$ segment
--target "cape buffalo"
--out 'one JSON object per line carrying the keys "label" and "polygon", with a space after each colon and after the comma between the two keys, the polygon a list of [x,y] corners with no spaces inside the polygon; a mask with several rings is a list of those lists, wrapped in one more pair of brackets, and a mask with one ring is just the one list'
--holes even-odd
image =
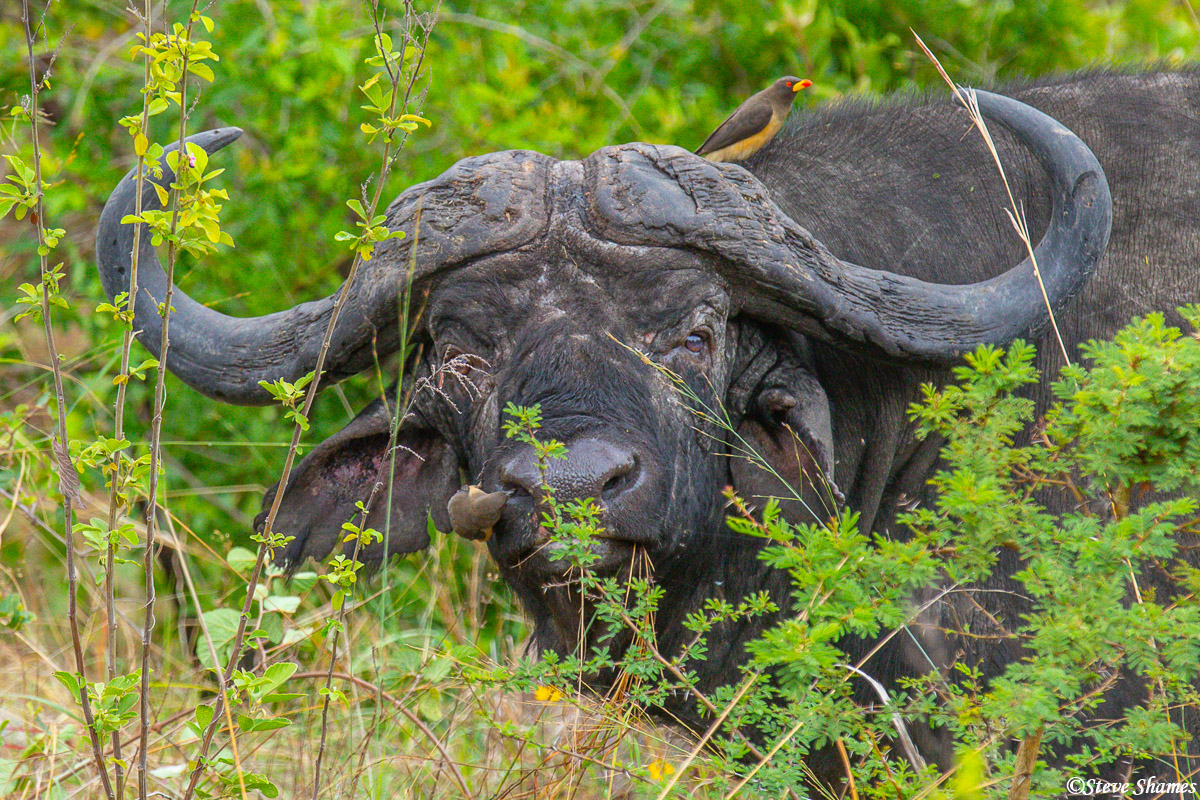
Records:
{"label": "cape buffalo", "polygon": [[[664,653],[691,637],[680,621],[711,595],[734,598],[765,588],[786,599],[788,580],[755,558],[761,544],[727,535],[722,489],[731,483],[744,497],[777,494],[776,480],[726,457],[720,429],[698,422],[647,361],[670,367],[708,405],[724,405],[737,428],[805,498],[786,509],[796,519],[828,514],[834,485],[867,529],[886,534],[904,498],[921,497],[936,463],[937,442],[918,442],[905,412],[924,382],[945,383],[960,355],[980,344],[1043,335],[1049,315],[1020,241],[1013,235],[997,170],[962,109],[948,99],[910,96],[881,102],[850,101],[794,115],[777,138],[743,166],[708,163],[681,148],[637,143],[605,148],[579,161],[560,161],[534,152],[511,151],[464,159],[438,178],[406,190],[387,210],[388,224],[408,237],[386,242],[353,284],[326,363],[325,386],[365,369],[398,344],[397,297],[410,270],[425,299],[421,362],[407,365],[421,378],[461,355],[473,356],[472,392],[451,379],[440,392],[421,392],[399,438],[391,512],[375,507],[369,523],[381,530],[390,512],[390,552],[409,553],[428,546],[426,514],[447,530],[446,502],[465,483],[511,492],[487,546],[533,620],[540,648],[576,648],[580,608],[534,514],[539,478],[529,447],[504,437],[501,425],[505,404],[541,405],[544,435],[567,443],[569,455],[545,476],[560,499],[598,497],[606,530],[596,569],[615,573],[639,551],[649,555],[665,595],[655,620]],[[1047,292],[1067,346],[1111,334],[1135,315],[1198,300],[1200,233],[1200,72],[1100,73],[1004,87],[979,95],[1015,195],[1027,211]],[[176,291],[168,368],[200,392],[229,403],[271,403],[259,380],[296,379],[312,370],[333,306],[331,297],[254,319],[234,319],[200,305]],[[379,400],[297,465],[275,527],[296,537],[279,557],[288,564],[326,555],[388,461],[389,412]],[[133,183],[126,178],[109,199],[98,230],[98,264],[109,295],[127,289],[133,228],[118,222],[133,209]],[[714,633],[707,662],[698,666],[704,688],[728,682],[760,626],[743,624]],[[156,351],[165,278],[144,235],[136,323],[146,347]],[[930,625],[918,646],[898,636],[876,660],[876,677],[889,686],[914,669],[909,647],[938,658],[949,651]],[[967,661],[995,666],[1016,657],[1015,647],[978,638],[955,647]],[[927,730],[917,741],[928,757],[949,760],[948,744]],[[237,138],[236,128],[194,136],[210,152]],[[1053,346],[1042,346],[1039,365],[1052,375],[1062,360]],[[806,453],[798,460],[782,425],[800,434]],[[374,544],[364,558],[379,562],[386,553]]]}

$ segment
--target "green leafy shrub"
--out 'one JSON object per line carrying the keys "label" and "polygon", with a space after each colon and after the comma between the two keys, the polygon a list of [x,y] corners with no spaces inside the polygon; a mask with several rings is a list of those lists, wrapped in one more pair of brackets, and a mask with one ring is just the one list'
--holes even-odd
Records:
{"label": "green leafy shrub", "polygon": [[[1184,334],[1157,313],[1135,321],[1108,342],[1092,342],[1081,349],[1088,363],[1068,366],[1051,386],[1056,402],[1035,427],[1034,402],[1022,392],[1039,381],[1032,346],[981,347],[956,369],[957,385],[925,388],[925,399],[910,410],[922,434],[944,437],[943,464],[931,481],[937,504],[901,516],[912,535],[903,541],[862,535],[849,512],[827,526],[790,526],[769,505],[761,521],[744,513],[729,520],[736,531],[769,539],[763,558],[792,575],[796,616],[767,632],[754,646],[753,668],[777,674],[779,693],[770,704],[747,708],[767,730],[789,733],[785,755],[841,740],[859,787],[875,787],[885,797],[931,789],[937,772],[915,771],[902,746],[889,753],[883,743],[896,740],[898,728],[926,724],[950,730],[960,761],[976,773],[974,792],[1008,797],[1022,748],[1033,766],[1032,797],[1062,797],[1069,775],[1090,776],[1118,759],[1129,759],[1156,774],[1174,775],[1179,754],[1193,748],[1181,726],[1186,709],[1200,710],[1200,570],[1183,558],[1200,533],[1200,452],[1200,307],[1179,309],[1191,330]],[[872,652],[855,664],[844,649],[845,636],[913,636],[910,627],[932,602],[914,609],[913,591],[931,586],[949,610],[937,619],[959,655],[949,672],[931,669],[872,711],[850,703],[848,682],[871,671]],[[1146,686],[1144,694],[1127,708],[1106,711],[1102,724],[1084,723],[1123,682]],[[758,774],[768,793],[787,787],[795,778],[786,757]],[[985,679],[984,670],[1000,647],[1020,655],[998,675]],[[979,583],[1010,573],[1000,601]]]}

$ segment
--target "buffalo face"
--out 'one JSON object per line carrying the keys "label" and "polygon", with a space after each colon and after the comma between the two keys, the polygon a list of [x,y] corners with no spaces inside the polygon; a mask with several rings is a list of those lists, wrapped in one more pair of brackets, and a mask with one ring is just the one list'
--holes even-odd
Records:
{"label": "buffalo face", "polygon": [[[698,535],[720,524],[721,490],[730,480],[722,430],[702,410],[722,408],[737,349],[736,328],[729,325],[730,298],[722,280],[697,256],[690,265],[676,253],[653,253],[592,242],[576,242],[566,231],[552,234],[538,250],[485,259],[446,278],[431,290],[428,307],[430,336],[442,362],[464,359],[475,366],[441,382],[447,396],[436,400],[439,431],[459,446],[469,477],[485,490],[511,492],[488,546],[506,579],[515,587],[537,621],[547,623],[539,634],[557,645],[575,639],[580,607],[570,566],[541,520],[545,504],[543,480],[560,503],[593,498],[600,506],[603,532],[594,546],[594,570],[603,574],[629,574],[637,564],[670,573],[681,559],[703,544]],[[532,447],[503,433],[508,405],[540,408],[542,419],[538,439],[563,442],[568,454],[539,466]]]}
{"label": "buffalo face", "polygon": [[[545,479],[561,500],[597,498],[606,536],[596,545],[600,570],[619,574],[644,557],[669,593],[659,626],[668,626],[729,578],[756,585],[723,526],[721,489],[727,482],[749,497],[785,491],[779,480],[809,484],[832,465],[831,418],[824,391],[808,368],[806,337],[892,360],[950,363],[982,342],[1002,343],[1037,330],[1089,277],[1106,245],[1112,208],[1103,172],[1086,146],[1054,120],[1014,100],[979,92],[982,113],[1010,130],[1044,164],[1052,189],[1050,224],[1035,251],[1041,282],[1028,259],[989,280],[967,285],[934,284],[840,260],[780,208],[760,181],[740,166],[710,163],[679,148],[636,143],[603,149],[575,163],[518,150],[465,159],[434,180],[408,189],[387,210],[387,225],[407,235],[384,243],[344,293],[345,311],[332,329],[333,297],[254,319],[233,319],[175,292],[167,367],[196,389],[228,402],[271,403],[259,381],[295,380],[313,370],[325,339],[331,343],[320,381],[324,386],[367,368],[400,344],[398,300],[411,282],[420,308],[414,403],[390,451],[394,398],[382,398],[298,463],[281,498],[269,491],[263,511],[279,503],[275,529],[295,538],[278,556],[289,565],[333,550],[358,501],[377,495],[366,524],[388,534],[360,555],[370,562],[428,546],[427,516],[448,529],[447,502],[465,481],[510,494],[488,547],[533,614],[544,643],[557,647],[576,645],[579,613],[565,565],[537,522],[542,477],[528,447],[503,436],[506,405],[540,406],[544,422],[537,435],[563,441],[569,456],[548,466]],[[135,228],[119,222],[135,208],[134,180],[128,176],[108,199],[96,237],[104,287],[113,295],[127,286]],[[157,354],[166,281],[148,235],[142,235],[135,326],[142,342]],[[236,138],[236,128],[192,137],[211,152]],[[810,493],[788,509],[793,517],[827,513]],[[774,475],[754,469],[741,457],[753,451],[772,464]],[[723,407],[730,424],[713,421]]]}

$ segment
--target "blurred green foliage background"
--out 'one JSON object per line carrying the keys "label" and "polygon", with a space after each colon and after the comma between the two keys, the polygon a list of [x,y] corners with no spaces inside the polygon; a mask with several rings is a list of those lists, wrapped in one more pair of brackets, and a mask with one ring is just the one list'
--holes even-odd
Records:
{"label": "blurred green foliage background", "polygon": [[[957,80],[975,85],[1090,66],[1188,60],[1196,54],[1200,25],[1189,1],[941,0],[458,0],[443,3],[430,46],[423,113],[434,125],[412,138],[384,195],[436,175],[462,157],[499,149],[530,148],[563,158],[580,157],[605,144],[634,140],[694,146],[740,100],[782,74],[795,73],[816,82],[800,105],[833,102],[848,94],[882,95],[940,85],[933,67],[918,53],[911,29],[924,38]],[[222,220],[238,247],[200,264],[184,259],[178,282],[191,295],[230,315],[260,314],[334,291],[348,266],[348,254],[332,235],[351,225],[345,203],[378,168],[378,154],[363,142],[359,93],[372,32],[360,0],[217,0],[204,12],[215,19],[216,82],[201,87],[191,129],[238,124],[247,135],[213,164],[229,168],[222,180],[231,193]],[[110,429],[120,330],[92,310],[104,299],[91,262],[95,221],[110,189],[135,160],[130,140],[116,120],[141,108],[142,67],[128,59],[136,22],[118,0],[58,0],[45,16],[49,42],[38,48],[39,64],[54,58],[43,144],[49,223],[68,229],[63,247],[71,311],[55,313],[68,369],[72,434],[88,440]],[[168,506],[180,521],[219,553],[244,540],[264,489],[277,477],[290,429],[277,408],[229,408],[208,400],[171,379],[164,439],[168,444]],[[33,319],[14,324],[16,286],[37,279],[33,228],[10,220],[0,224],[0,359],[0,414],[39,397],[49,382],[39,328]],[[18,3],[0,6],[0,106],[19,104],[29,87]],[[378,384],[366,376],[322,396],[307,441],[316,442],[343,425]],[[131,389],[131,438],[145,438],[151,387],[138,383]],[[27,132],[6,123],[0,131],[4,151],[31,155]],[[154,120],[159,142],[170,138],[168,114]],[[10,538],[0,544],[5,561],[21,546]],[[167,18],[180,19],[187,7],[171,0]],[[0,484],[16,479],[0,462]],[[98,476],[84,476],[93,489],[103,490]],[[47,437],[32,444],[50,451]]]}

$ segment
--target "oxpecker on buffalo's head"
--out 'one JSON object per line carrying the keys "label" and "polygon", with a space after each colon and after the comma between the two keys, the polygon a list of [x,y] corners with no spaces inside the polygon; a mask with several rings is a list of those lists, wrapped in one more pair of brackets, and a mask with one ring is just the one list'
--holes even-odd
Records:
{"label": "oxpecker on buffalo's head", "polygon": [[743,161],[756,153],[775,136],[790,112],[797,92],[812,86],[812,81],[787,76],[777,80],[768,88],[750,97],[713,131],[695,152],[712,162],[730,162]]}

